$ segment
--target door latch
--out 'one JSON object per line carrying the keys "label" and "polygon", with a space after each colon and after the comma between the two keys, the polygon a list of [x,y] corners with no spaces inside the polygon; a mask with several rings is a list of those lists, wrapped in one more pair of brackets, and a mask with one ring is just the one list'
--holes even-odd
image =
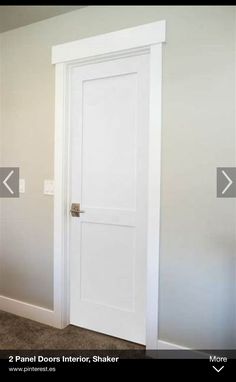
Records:
{"label": "door latch", "polygon": [[74,217],[80,217],[80,213],[84,213],[85,211],[80,210],[80,203],[72,203],[70,211],[73,218]]}

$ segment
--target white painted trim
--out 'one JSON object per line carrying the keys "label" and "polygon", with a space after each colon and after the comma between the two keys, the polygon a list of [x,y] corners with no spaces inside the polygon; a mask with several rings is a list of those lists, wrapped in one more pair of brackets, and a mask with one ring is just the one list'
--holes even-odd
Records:
{"label": "white painted trim", "polygon": [[148,197],[148,226],[147,249],[147,309],[146,324],[147,328],[146,335],[146,347],[149,349],[156,349],[158,336],[158,315],[159,285],[159,243],[160,221],[160,196],[161,164],[161,117],[162,65],[162,45],[158,44],[151,46],[150,57],[150,95],[149,126],[149,152]]}
{"label": "white painted trim", "polygon": [[66,210],[68,204],[67,200],[68,192],[67,187],[68,183],[67,180],[68,172],[67,156],[69,152],[69,148],[67,146],[68,135],[66,131],[66,101],[66,68],[64,64],[57,64],[55,71],[55,137],[54,160],[54,311],[56,315],[58,326],[62,328],[68,325],[68,319],[64,304],[67,299],[66,295],[67,293],[67,247],[68,243],[67,236],[68,223],[69,215]]}
{"label": "white painted trim", "polygon": [[165,41],[165,21],[155,22],[113,32],[100,35],[54,46],[52,50],[52,64],[64,63],[70,61],[82,59],[99,55],[108,54],[125,50],[161,43]]}
{"label": "white painted trim", "polygon": [[183,352],[184,354],[179,353],[179,357],[180,359],[187,356],[188,358],[199,359],[208,359],[210,355],[210,354],[203,351],[196,350],[191,348],[176,344],[161,340],[158,340],[158,350],[166,350],[187,351],[188,353]]}
{"label": "white painted trim", "polygon": [[69,251],[69,191],[68,186],[70,162],[70,148],[68,122],[70,117],[68,111],[68,77],[72,66],[105,59],[112,56],[116,58],[125,54],[134,54],[135,49],[139,50],[145,46],[150,56],[150,98],[149,155],[148,229],[147,270],[147,315],[146,324],[147,330],[146,349],[154,349],[158,348],[158,294],[159,272],[160,188],[160,178],[161,118],[162,47],[165,36],[165,20],[116,32],[53,47],[52,54],[52,62],[56,64],[56,89],[55,112],[55,169],[54,173],[55,181],[54,208],[54,310],[57,320],[57,325],[62,328],[69,324],[69,269],[68,265]]}
{"label": "white painted trim", "polygon": [[158,350],[191,350],[193,349],[189,348],[179,345],[165,341],[161,340],[158,340]]}
{"label": "white painted trim", "polygon": [[54,311],[37,306],[26,303],[13,299],[6,297],[0,295],[0,306],[3,311],[14,314],[19,316],[45,324],[50,325],[54,327],[58,327],[57,322],[56,316]]}

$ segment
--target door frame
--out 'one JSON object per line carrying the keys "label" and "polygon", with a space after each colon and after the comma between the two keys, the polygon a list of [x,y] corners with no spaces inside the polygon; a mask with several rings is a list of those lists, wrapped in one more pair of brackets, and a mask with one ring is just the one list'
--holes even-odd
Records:
{"label": "door frame", "polygon": [[70,202],[70,137],[69,123],[70,119],[69,110],[69,80],[71,67],[85,64],[146,53],[150,54],[149,127],[148,170],[148,183],[147,260],[147,294],[146,317],[146,349],[157,349],[158,340],[159,254],[160,220],[160,191],[161,167],[162,83],[162,44],[165,40],[166,22],[163,20],[134,27],[58,45],[52,47],[52,64],[55,64],[55,131],[54,164],[54,308],[55,326],[63,328],[70,323],[69,316],[69,284],[70,276],[69,272]]}

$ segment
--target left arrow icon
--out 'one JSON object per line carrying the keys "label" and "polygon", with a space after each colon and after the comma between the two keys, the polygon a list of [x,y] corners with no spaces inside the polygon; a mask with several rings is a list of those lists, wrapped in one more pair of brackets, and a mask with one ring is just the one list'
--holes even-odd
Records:
{"label": "left arrow icon", "polygon": [[19,167],[0,167],[0,198],[19,198]]}
{"label": "left arrow icon", "polygon": [[14,192],[10,187],[7,182],[13,174],[14,172],[14,170],[12,170],[3,181],[3,183],[4,185],[13,196]]}

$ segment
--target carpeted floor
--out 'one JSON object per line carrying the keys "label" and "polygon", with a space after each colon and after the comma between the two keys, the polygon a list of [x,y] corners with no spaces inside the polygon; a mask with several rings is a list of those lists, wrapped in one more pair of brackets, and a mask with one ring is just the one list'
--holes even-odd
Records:
{"label": "carpeted floor", "polygon": [[15,349],[29,350],[44,349],[61,349],[80,350],[84,349],[103,350],[139,349],[140,350],[145,348],[143,346],[92,331],[70,325],[64,329],[61,330],[23,318],[4,312],[0,311],[0,350]]}

